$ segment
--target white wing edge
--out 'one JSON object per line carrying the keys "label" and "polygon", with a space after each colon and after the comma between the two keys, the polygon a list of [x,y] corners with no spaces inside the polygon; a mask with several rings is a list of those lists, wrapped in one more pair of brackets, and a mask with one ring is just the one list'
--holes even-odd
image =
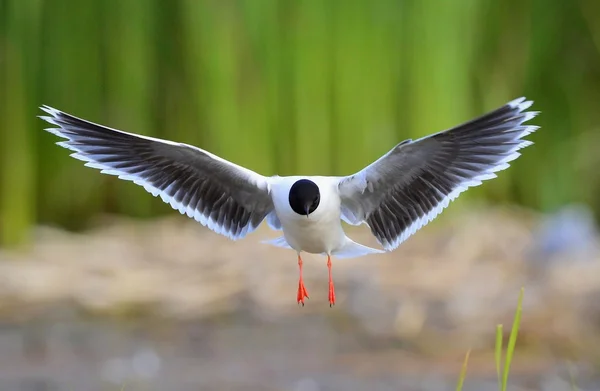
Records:
{"label": "white wing edge", "polygon": [[[140,176],[128,174],[97,162],[68,142],[62,141],[55,144],[75,152],[69,155],[74,158],[85,162],[84,166],[97,169],[103,174],[116,176],[120,179],[130,181],[142,187],[155,197],[159,196],[163,201],[182,214],[186,215],[215,232],[233,240],[243,237],[251,230],[257,229],[249,222],[238,235],[234,235],[229,232],[211,218],[204,215],[190,206],[186,206],[178,202],[166,193],[168,187],[164,191],[157,188]],[[270,192],[271,186],[268,178],[248,169],[230,162],[211,153],[191,145],[125,132],[76,117],[68,114],[73,117],[96,126],[102,127],[121,134],[175,146],[184,146],[192,148],[204,153],[214,160],[238,170],[248,181],[259,188]],[[45,130],[64,139],[70,140],[69,136],[60,131],[63,127],[54,120],[64,112],[45,105],[40,107],[44,111],[52,116],[37,116],[59,128],[46,128]],[[269,221],[269,226],[274,227],[275,221]],[[272,211],[267,217],[271,215]]]}
{"label": "white wing edge", "polygon": [[[510,166],[510,162],[517,159],[521,154],[517,151],[534,144],[532,141],[520,139],[539,129],[539,126],[533,125],[524,126],[524,130],[513,139],[522,141],[514,147],[513,147],[510,154],[482,173],[468,180],[462,182],[451,192],[445,196],[438,190],[442,198],[435,208],[423,216],[417,219],[411,224],[391,243],[386,242],[382,244],[386,251],[391,251],[395,249],[403,242],[420,229],[434,219],[448,206],[450,202],[455,200],[458,196],[469,188],[481,185],[483,181],[496,178],[498,172],[506,169]],[[393,148],[374,162],[355,174],[348,176],[338,178],[338,183],[348,179],[353,176],[351,186],[356,188],[362,195],[366,188],[366,177],[368,169],[374,166],[380,162],[388,155],[392,152]],[[520,97],[505,104],[518,109],[519,114],[534,104],[532,100],[527,101],[525,97]],[[368,224],[364,221],[359,219],[348,208],[342,207],[342,219],[348,223],[353,225]],[[516,126],[518,126],[532,119],[538,115],[540,111],[527,112]],[[415,142],[430,137],[441,132],[418,138]]]}
{"label": "white wing edge", "polygon": [[[269,183],[269,178],[259,174],[256,172],[227,160],[205,150],[189,144],[181,143],[163,139],[127,132],[96,123],[64,112],[46,105],[44,105],[39,108],[52,116],[53,117],[43,116],[37,116],[40,118],[58,127],[62,128],[62,126],[54,121],[54,118],[57,118],[61,115],[67,115],[87,123],[110,130],[114,132],[169,145],[176,146],[185,146],[200,151],[216,161],[229,166],[237,170],[245,175],[249,181],[254,181],[259,188],[266,189]],[[62,134],[60,131],[56,132],[54,127],[44,130],[66,139],[70,138],[66,135]]]}

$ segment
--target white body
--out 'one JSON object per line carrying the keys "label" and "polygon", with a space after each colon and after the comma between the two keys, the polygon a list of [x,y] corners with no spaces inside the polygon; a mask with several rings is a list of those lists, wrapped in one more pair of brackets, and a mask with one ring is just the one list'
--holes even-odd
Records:
{"label": "white body", "polygon": [[[297,176],[290,176],[286,177],[275,177],[269,178],[270,193],[274,204],[275,212],[281,224],[283,236],[275,239],[263,242],[275,246],[292,249],[299,253],[303,251],[308,253],[334,255],[339,258],[347,258],[360,256],[372,253],[383,253],[383,251],[358,244],[346,236],[341,223],[341,201],[337,189],[338,179],[334,177],[316,176],[307,177]],[[320,196],[320,203],[316,210],[308,215],[300,215],[293,211],[289,203],[289,192],[292,185],[300,179],[309,179],[319,186]]]}
{"label": "white body", "polygon": [[276,213],[281,223],[284,237],[290,247],[297,251],[303,251],[311,253],[330,253],[343,247],[346,241],[346,236],[341,225],[341,218],[340,199],[335,191],[334,185],[331,180],[325,177],[311,177],[310,179],[318,185],[321,195],[320,204],[314,212],[307,216],[299,215],[292,210],[288,200],[289,190],[295,182],[304,177],[279,177],[271,185],[271,193]]}

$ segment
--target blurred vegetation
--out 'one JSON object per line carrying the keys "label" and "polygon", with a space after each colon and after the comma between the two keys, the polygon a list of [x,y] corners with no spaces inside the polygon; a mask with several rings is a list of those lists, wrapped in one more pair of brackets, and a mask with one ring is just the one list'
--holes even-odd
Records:
{"label": "blurred vegetation", "polygon": [[26,240],[28,227],[37,222],[58,224],[73,230],[83,227],[99,212],[113,212],[145,217],[172,211],[141,188],[85,167],[54,144],[57,138],[41,130],[48,125],[36,118],[42,103],[114,128],[195,144],[264,174],[348,174],[370,163],[403,139],[418,137],[456,125],[523,94],[536,102],[532,108],[543,112],[535,121],[543,129],[530,137],[535,143],[511,168],[492,181],[463,195],[498,202],[514,202],[548,211],[568,201],[583,201],[600,211],[600,156],[596,151],[600,145],[600,2],[596,0],[457,0],[453,1],[331,0],[177,0],[0,0],[0,244],[15,244]]}
{"label": "blurred vegetation", "polygon": [[[506,391],[508,386],[508,380],[513,357],[515,350],[516,342],[521,322],[522,305],[524,292],[524,288],[521,288],[515,313],[515,316],[509,337],[504,364],[502,362],[502,357],[504,353],[502,344],[503,342],[503,325],[501,324],[497,325],[496,332],[496,342],[494,352],[495,361],[498,383],[498,387],[499,391]],[[463,390],[463,386],[466,375],[470,353],[470,349],[466,354],[457,384],[456,391],[460,391]]]}

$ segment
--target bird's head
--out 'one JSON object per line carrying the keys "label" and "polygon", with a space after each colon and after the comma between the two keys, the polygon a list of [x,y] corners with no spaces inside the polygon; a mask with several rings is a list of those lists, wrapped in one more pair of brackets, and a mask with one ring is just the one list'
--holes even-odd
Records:
{"label": "bird's head", "polygon": [[300,215],[308,216],[316,210],[319,205],[320,199],[320,193],[319,188],[313,181],[306,179],[302,179],[295,182],[290,189],[289,194],[289,204],[293,211]]}

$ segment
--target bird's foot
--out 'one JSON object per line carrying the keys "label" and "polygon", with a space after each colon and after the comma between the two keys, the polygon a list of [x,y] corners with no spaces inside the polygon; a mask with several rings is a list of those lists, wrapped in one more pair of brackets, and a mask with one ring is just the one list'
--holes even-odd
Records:
{"label": "bird's foot", "polygon": [[309,298],[308,293],[305,287],[302,279],[300,279],[299,284],[298,290],[297,297],[298,304],[302,304],[300,305],[304,306],[304,299],[306,298],[308,299]]}
{"label": "bird's foot", "polygon": [[329,303],[331,308],[334,304],[335,306],[335,290],[334,286],[333,281],[330,281],[329,284]]}
{"label": "bird's foot", "polygon": [[309,298],[308,293],[304,285],[303,280],[303,275],[302,271],[303,266],[303,262],[301,258],[300,254],[298,254],[299,277],[299,284],[297,296],[297,302],[303,306],[304,306],[304,298]]}
{"label": "bird's foot", "polygon": [[330,256],[328,256],[327,267],[328,267],[329,281],[329,290],[328,288],[329,294],[329,302],[331,308],[335,303],[335,290],[333,281],[332,276],[332,271],[331,269],[332,265],[331,261]]}

